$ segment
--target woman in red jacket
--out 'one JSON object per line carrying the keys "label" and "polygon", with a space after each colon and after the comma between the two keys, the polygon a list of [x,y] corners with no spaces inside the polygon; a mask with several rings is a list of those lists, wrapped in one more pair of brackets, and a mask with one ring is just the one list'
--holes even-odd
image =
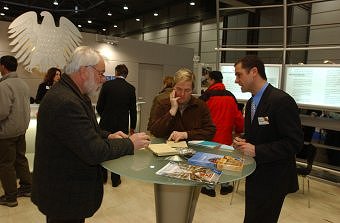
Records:
{"label": "woman in red jacket", "polygon": [[[233,133],[238,134],[242,133],[244,128],[244,119],[242,113],[238,108],[237,102],[235,97],[230,91],[226,90],[224,84],[222,83],[223,77],[221,71],[213,71],[209,72],[207,80],[209,87],[203,94],[200,98],[206,102],[209,108],[212,120],[216,127],[216,132],[214,137],[212,141],[223,144],[230,145],[232,144]],[[225,195],[233,191],[233,187],[227,183],[221,185],[221,194]],[[215,189],[210,187],[203,187],[201,192],[208,195],[213,197],[216,196]]]}

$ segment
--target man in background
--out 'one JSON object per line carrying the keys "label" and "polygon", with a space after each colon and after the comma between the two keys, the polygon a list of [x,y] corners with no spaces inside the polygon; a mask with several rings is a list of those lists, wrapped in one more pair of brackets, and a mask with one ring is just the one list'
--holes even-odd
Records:
{"label": "man in background", "polygon": [[235,62],[235,74],[236,78],[235,82],[241,86],[242,92],[249,92],[253,95],[248,101],[246,105],[245,122],[245,133],[244,138],[236,137],[233,141],[234,148],[252,157],[256,160],[256,168],[254,172],[246,178],[246,195],[245,214],[244,223],[273,223],[278,221],[281,210],[286,194],[298,191],[298,181],[297,177],[295,156],[303,145],[303,134],[297,105],[292,97],[283,91],[274,87],[268,83],[265,72],[264,64],[257,56],[249,55]]}
{"label": "man in background", "polygon": [[[0,205],[4,205],[10,207],[14,207],[18,205],[17,198],[22,196],[29,197],[31,194],[32,179],[29,170],[28,161],[25,156],[26,148],[25,134],[29,124],[30,118],[30,102],[29,87],[23,80],[19,78],[16,72],[17,68],[17,60],[12,56],[3,56],[0,60],[0,70],[2,77],[0,80],[0,180],[5,194],[0,197]],[[17,190],[17,178],[19,178],[20,187]]]}
{"label": "man in background", "polygon": [[[99,124],[100,127],[104,130],[113,133],[119,131],[121,131],[128,135],[128,134],[132,135],[136,127],[137,116],[135,87],[126,81],[126,77],[128,76],[128,69],[125,64],[120,64],[115,67],[115,79],[105,82],[103,85],[98,98],[96,109],[101,118]],[[121,184],[120,174],[111,173],[112,186],[116,187]],[[104,183],[107,181],[107,170],[103,168]],[[129,129],[129,116],[130,118],[130,132]]]}
{"label": "man in background", "polygon": [[[203,94],[200,98],[201,99],[206,102],[211,114],[212,120],[216,127],[216,132],[212,141],[223,144],[230,145],[232,144],[232,140],[233,132],[238,135],[243,133],[244,121],[243,116],[241,112],[238,108],[237,102],[235,96],[231,92],[226,90],[224,84],[222,83],[223,77],[221,71],[212,71],[208,73],[207,82],[209,87]],[[215,187],[213,186],[207,185],[202,187],[201,192],[209,196],[214,197],[216,196]],[[222,183],[221,185],[220,194],[225,195],[233,191],[233,186],[228,183]]]}
{"label": "man in background", "polygon": [[94,95],[104,81],[105,64],[103,58],[98,52],[87,46],[81,46],[76,49],[65,67],[65,73],[44,98],[40,105],[37,120],[36,147],[34,164],[32,196],[32,201],[47,218],[47,223],[59,223],[63,222],[72,223],[85,222],[85,218],[92,216],[100,207],[103,196],[103,184],[102,173],[100,164],[105,161],[121,157],[121,156],[134,154],[134,150],[149,146],[149,137],[144,133],[133,134],[129,137],[122,132],[111,133],[101,130],[97,122],[89,95]]}

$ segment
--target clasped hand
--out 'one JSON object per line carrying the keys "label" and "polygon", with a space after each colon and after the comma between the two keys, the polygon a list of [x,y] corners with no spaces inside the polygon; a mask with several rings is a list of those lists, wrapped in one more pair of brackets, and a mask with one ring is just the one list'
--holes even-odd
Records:
{"label": "clasped hand", "polygon": [[121,131],[118,131],[118,132],[111,134],[108,137],[108,139],[128,138],[131,140],[134,146],[134,149],[140,149],[146,147],[150,144],[150,136],[143,132],[139,133],[136,133],[130,136],[130,137]]}
{"label": "clasped hand", "polygon": [[232,146],[236,149],[242,152],[246,155],[253,157],[255,157],[255,147],[254,145],[247,142],[246,141],[245,139],[239,137],[235,137],[233,141]]}

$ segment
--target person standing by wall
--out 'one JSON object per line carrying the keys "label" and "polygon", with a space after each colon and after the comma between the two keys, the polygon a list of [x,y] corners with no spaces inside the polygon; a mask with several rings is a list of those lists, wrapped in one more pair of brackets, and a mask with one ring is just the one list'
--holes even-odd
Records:
{"label": "person standing by wall", "polygon": [[[101,118],[99,124],[102,129],[106,131],[113,132],[121,131],[127,134],[133,134],[136,126],[137,116],[135,87],[129,83],[125,80],[128,74],[128,69],[125,64],[120,64],[115,67],[115,79],[105,82],[103,85],[98,98],[96,109]],[[112,186],[116,187],[121,184],[120,174],[111,173]],[[104,183],[107,181],[107,170],[103,168]],[[130,132],[129,129],[129,116],[130,118]]]}
{"label": "person standing by wall", "polygon": [[[23,80],[19,78],[16,72],[17,68],[17,60],[12,56],[3,56],[0,60],[0,70],[2,77],[0,80],[0,180],[5,194],[0,197],[0,205],[4,205],[10,207],[18,206],[17,197],[25,196],[29,197],[31,193],[32,180],[29,170],[28,161],[25,156],[26,148],[25,134],[29,124],[30,118],[30,102],[29,87]],[[20,187],[17,190],[17,178],[19,178]]]}
{"label": "person standing by wall", "polygon": [[242,92],[249,92],[253,95],[248,101],[246,105],[245,122],[245,133],[244,138],[235,137],[233,141],[234,148],[252,157],[256,160],[256,168],[254,172],[246,178],[246,186],[245,223],[270,223],[277,222],[286,194],[298,191],[298,183],[295,156],[301,149],[303,145],[303,134],[297,105],[293,98],[282,90],[275,88],[267,82],[265,71],[264,64],[257,56],[249,55],[235,62],[235,82],[241,86]]}
{"label": "person standing by wall", "polygon": [[[201,99],[206,102],[210,112],[212,120],[216,127],[216,132],[212,141],[223,144],[229,145],[233,144],[232,143],[233,130],[237,135],[243,133],[244,125],[244,120],[243,116],[241,112],[238,108],[237,102],[235,96],[231,92],[226,90],[224,84],[222,83],[223,77],[221,71],[212,71],[208,73],[207,81],[208,83],[208,88],[200,98]],[[214,186],[207,185],[202,187],[201,192],[208,195],[215,198],[216,194]],[[233,191],[233,186],[228,183],[222,183],[221,186],[220,194],[225,195]]]}
{"label": "person standing by wall", "polygon": [[54,84],[58,81],[59,81],[61,73],[61,70],[55,67],[53,67],[48,70],[46,76],[45,74],[44,80],[39,86],[37,92],[35,100],[35,103],[39,104],[40,102],[47,92],[52,86]]}
{"label": "person standing by wall", "polygon": [[65,68],[65,74],[61,75],[61,80],[52,87],[40,105],[37,120],[36,147],[34,163],[32,195],[32,201],[46,217],[48,223],[58,223],[63,222],[74,223],[85,222],[85,218],[92,216],[100,207],[103,196],[103,178],[100,164],[105,161],[117,158],[126,155],[133,155],[135,150],[148,146],[150,142],[149,136],[144,133],[139,133],[129,136],[120,131],[115,133],[111,133],[101,130],[97,122],[89,95],[93,95],[97,92],[104,81],[105,64],[103,58],[98,52],[87,46],[77,47]]}

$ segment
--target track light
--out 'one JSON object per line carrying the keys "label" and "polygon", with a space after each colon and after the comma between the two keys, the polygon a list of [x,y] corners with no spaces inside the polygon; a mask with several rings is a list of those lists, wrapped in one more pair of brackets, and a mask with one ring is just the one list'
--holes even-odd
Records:
{"label": "track light", "polygon": [[156,12],[152,15],[156,16],[160,15]]}
{"label": "track light", "polygon": [[128,10],[128,6],[126,5],[124,5],[123,9],[126,10]]}
{"label": "track light", "polygon": [[6,4],[3,8],[5,10],[9,10],[9,8]]}
{"label": "track light", "polygon": [[75,13],[78,13],[78,6],[76,4],[75,9]]}
{"label": "track light", "polygon": [[1,12],[0,14],[1,16],[5,16],[5,13]]}
{"label": "track light", "polygon": [[136,18],[136,21],[139,22],[141,20],[138,18]]}
{"label": "track light", "polygon": [[57,0],[54,0],[53,4],[57,6],[59,4]]}
{"label": "track light", "polygon": [[79,24],[77,26],[80,28],[83,26]]}
{"label": "track light", "polygon": [[92,20],[90,20],[86,21],[90,24],[92,23]]}
{"label": "track light", "polygon": [[112,27],[116,28],[119,26],[115,25]]}
{"label": "track light", "polygon": [[192,6],[195,6],[195,2],[193,1],[192,0],[189,4]]}
{"label": "track light", "polygon": [[109,16],[112,16],[112,13],[110,11],[106,14]]}

